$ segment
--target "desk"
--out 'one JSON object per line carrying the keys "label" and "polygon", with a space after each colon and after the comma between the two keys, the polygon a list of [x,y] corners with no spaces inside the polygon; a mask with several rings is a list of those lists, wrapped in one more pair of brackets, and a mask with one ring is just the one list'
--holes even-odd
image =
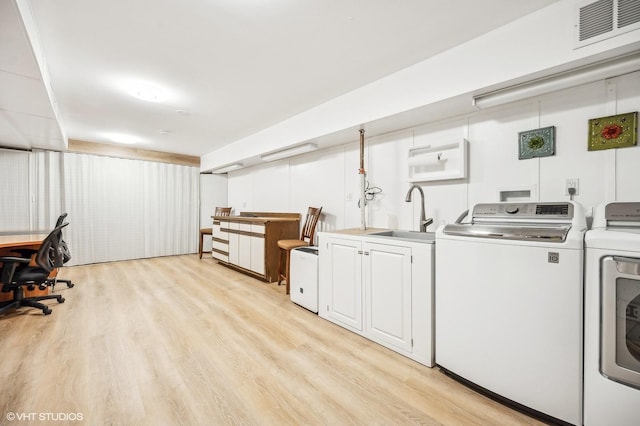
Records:
{"label": "desk", "polygon": [[[37,234],[27,234],[5,235],[0,235],[0,256],[15,256],[16,254],[11,252],[15,249],[32,249],[37,250],[40,246],[42,242],[48,235],[47,233],[39,233]],[[32,291],[25,290],[25,297],[39,296],[49,294],[49,288],[40,291],[37,287]],[[0,293],[0,302],[12,299],[12,293]],[[51,274],[55,273],[53,270]]]}
{"label": "desk", "polygon": [[5,235],[0,235],[0,252],[4,253],[16,248],[33,248],[38,249],[43,241],[48,235],[47,233],[40,233],[36,234],[27,234]]}

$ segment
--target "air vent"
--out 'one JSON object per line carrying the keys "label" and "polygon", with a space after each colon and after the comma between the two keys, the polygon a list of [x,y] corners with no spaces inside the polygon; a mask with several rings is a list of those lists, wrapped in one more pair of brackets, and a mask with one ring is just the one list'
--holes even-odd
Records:
{"label": "air vent", "polygon": [[618,0],[618,28],[623,28],[630,25],[640,23],[640,1],[636,0]]}
{"label": "air vent", "polygon": [[613,30],[613,0],[600,0],[579,9],[579,41],[583,41],[599,35],[607,33]]}
{"label": "air vent", "polygon": [[575,47],[577,48],[613,37],[629,31],[640,29],[640,0],[600,0],[594,1],[590,0],[581,2],[576,5],[576,42]]}

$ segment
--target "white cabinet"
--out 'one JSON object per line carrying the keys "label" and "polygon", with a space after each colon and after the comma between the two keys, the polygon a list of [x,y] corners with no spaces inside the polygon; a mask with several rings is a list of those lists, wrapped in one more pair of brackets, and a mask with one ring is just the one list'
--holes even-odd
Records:
{"label": "white cabinet", "polygon": [[250,265],[249,269],[263,276],[265,272],[265,226],[252,224],[251,226],[250,247]]}
{"label": "white cabinet", "polygon": [[407,351],[411,350],[412,327],[411,320],[411,291],[412,287],[411,264],[412,248],[366,242],[363,243],[364,257],[365,306],[366,320],[366,332],[377,341],[381,341]]}
{"label": "white cabinet", "polygon": [[240,224],[236,222],[229,222],[228,243],[228,247],[229,251],[228,256],[228,262],[235,265],[239,265],[239,253],[240,249],[239,247],[240,241],[238,232]]}
{"label": "white cabinet", "polygon": [[417,242],[362,235],[354,235],[335,233],[319,233],[319,316],[335,323],[428,366],[433,366],[433,285],[434,245],[430,242]]}
{"label": "white cabinet", "polygon": [[320,280],[327,295],[325,312],[329,319],[362,332],[362,269],[361,242],[352,240],[337,238],[326,238],[326,250],[319,249],[319,265],[321,271],[325,272]]}
{"label": "white cabinet", "polygon": [[251,265],[251,225],[247,223],[239,223],[239,229],[240,233],[238,235],[238,260],[237,265],[248,270],[252,270]]}
{"label": "white cabinet", "polygon": [[255,225],[247,223],[243,223],[231,222],[229,236],[229,263],[264,276],[265,270],[265,242],[264,233],[265,229],[264,225]]}

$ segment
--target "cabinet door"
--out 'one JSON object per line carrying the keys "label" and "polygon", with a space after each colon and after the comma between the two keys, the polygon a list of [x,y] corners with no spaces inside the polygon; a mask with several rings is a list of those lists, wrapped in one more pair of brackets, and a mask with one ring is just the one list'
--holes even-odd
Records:
{"label": "cabinet door", "polygon": [[[251,247],[250,252],[251,259],[250,260],[251,270],[259,274],[264,275],[265,273],[265,240],[264,236],[265,232],[265,225],[251,225],[251,230],[252,234],[250,243]],[[262,236],[255,235],[257,234],[262,234]]]}
{"label": "cabinet door", "polygon": [[239,223],[235,222],[230,222],[229,225],[230,232],[228,234],[228,250],[229,248],[228,262],[235,265],[239,265],[239,235],[232,231],[237,231],[239,228]]}
{"label": "cabinet door", "polygon": [[362,245],[364,254],[363,260],[365,291],[365,305],[366,333],[370,338],[383,344],[387,344],[411,352],[412,341],[411,306],[411,291],[412,287],[411,266],[411,248],[366,242]]}
{"label": "cabinet door", "polygon": [[[251,269],[251,239],[250,235],[240,233],[238,238],[239,238],[238,266],[242,267],[246,269]],[[251,229],[251,224],[240,223],[239,228],[240,232],[250,233]]]}
{"label": "cabinet door", "polygon": [[358,241],[329,238],[327,242],[327,253],[330,258],[326,264],[328,268],[326,276],[327,293],[328,299],[327,316],[331,319],[362,332],[362,258],[361,243]]}

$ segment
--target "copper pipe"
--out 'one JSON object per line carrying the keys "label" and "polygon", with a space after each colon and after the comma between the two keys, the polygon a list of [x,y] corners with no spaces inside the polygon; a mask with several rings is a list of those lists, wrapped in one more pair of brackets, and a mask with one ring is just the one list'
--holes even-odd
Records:
{"label": "copper pipe", "polygon": [[359,129],[360,135],[360,165],[359,174],[365,174],[364,165],[364,136],[365,130],[363,129]]}

